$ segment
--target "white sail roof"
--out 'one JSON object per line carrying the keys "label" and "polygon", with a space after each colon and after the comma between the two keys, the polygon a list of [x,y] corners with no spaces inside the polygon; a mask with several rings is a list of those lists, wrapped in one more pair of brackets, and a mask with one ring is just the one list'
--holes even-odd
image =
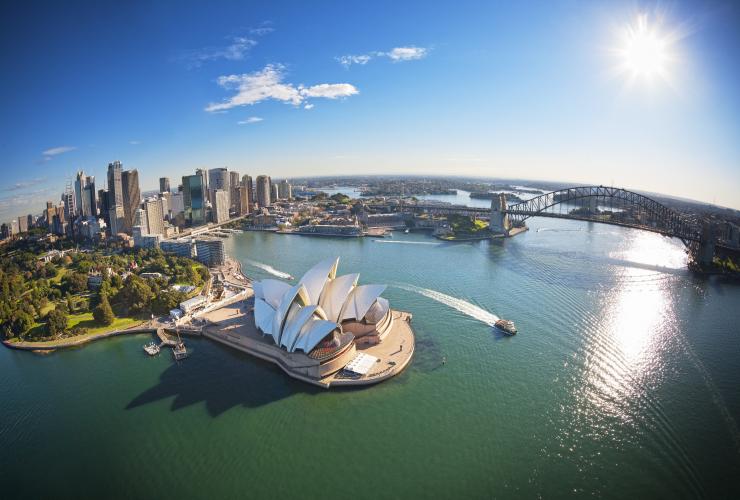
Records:
{"label": "white sail roof", "polygon": [[305,288],[301,283],[288,289],[283,295],[281,301],[275,311],[275,319],[273,325],[273,337],[278,345],[280,342],[281,331],[283,330],[285,318],[291,305],[297,303],[303,306],[308,305],[308,295]]}
{"label": "white sail roof", "polygon": [[386,289],[386,285],[369,285],[357,286],[359,274],[352,274],[336,277],[339,258],[323,260],[307,272],[296,286],[292,286],[282,281],[267,279],[254,283],[255,302],[254,313],[256,326],[264,333],[271,335],[276,344],[292,352],[299,349],[308,354],[326,336],[339,327],[340,322],[347,319],[367,320],[372,323],[381,320],[389,309],[388,301],[379,296]]}
{"label": "white sail roof", "polygon": [[275,310],[261,298],[255,298],[254,314],[255,318],[255,324],[263,333],[272,335],[273,331],[273,325],[275,314]]}
{"label": "white sail roof", "polygon": [[388,300],[382,297],[378,297],[372,305],[367,312],[364,317],[367,322],[375,324],[381,321],[385,316],[388,312],[390,307]]}
{"label": "white sail roof", "polygon": [[330,321],[312,319],[304,325],[298,338],[290,352],[300,349],[306,353],[310,352],[321,340],[339,326],[335,323]]}
{"label": "white sail roof", "polygon": [[341,276],[327,283],[321,296],[320,301],[320,305],[325,312],[328,320],[338,322],[342,307],[359,279],[359,274],[355,273]]}
{"label": "white sail roof", "polygon": [[340,321],[352,319],[362,320],[369,309],[380,295],[386,289],[386,285],[364,285],[355,287],[345,303],[341,313]]}
{"label": "white sail roof", "polygon": [[281,346],[286,347],[290,351],[298,336],[301,329],[315,314],[318,306],[310,305],[309,306],[303,307],[291,318],[290,322],[286,321],[281,338]]}
{"label": "white sail roof", "polygon": [[281,281],[270,279],[265,279],[261,281],[261,290],[262,298],[274,309],[278,308],[282,300],[283,296],[291,287],[291,285]]}
{"label": "white sail roof", "polygon": [[318,304],[321,294],[328,279],[335,279],[339,259],[338,257],[324,260],[320,262],[304,274],[299,283],[304,285],[309,293],[310,304]]}

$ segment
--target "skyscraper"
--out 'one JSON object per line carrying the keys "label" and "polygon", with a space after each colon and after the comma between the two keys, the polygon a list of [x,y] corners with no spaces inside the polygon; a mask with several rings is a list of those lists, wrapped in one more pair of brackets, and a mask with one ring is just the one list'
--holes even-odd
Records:
{"label": "skyscraper", "polygon": [[233,190],[233,197],[235,201],[234,209],[237,216],[247,215],[249,212],[247,189],[244,185],[238,184]]}
{"label": "skyscraper", "polygon": [[279,199],[278,192],[278,185],[276,184],[272,184],[271,182],[270,187],[270,200],[273,204],[275,202]]}
{"label": "skyscraper", "polygon": [[256,178],[256,200],[260,208],[269,207],[271,204],[271,184],[270,177],[266,175],[261,175]]}
{"label": "skyscraper", "polygon": [[195,173],[202,178],[202,183],[201,183],[204,195],[204,200],[210,200],[209,190],[208,175],[207,171],[204,169],[196,169]]}
{"label": "skyscraper", "polygon": [[183,201],[186,218],[190,221],[193,226],[202,225],[205,223],[205,190],[203,184],[203,176],[196,173],[196,175],[182,176],[183,192]]}
{"label": "skyscraper", "polygon": [[159,179],[159,183],[160,189],[159,188],[160,193],[170,192],[170,179],[167,177],[162,177]]}
{"label": "skyscraper", "polygon": [[246,188],[247,204],[247,214],[251,211],[252,206],[255,202],[253,182],[251,176],[245,174],[242,178],[242,185]]}
{"label": "skyscraper", "polygon": [[286,178],[278,184],[278,199],[288,199],[292,198],[292,187]]}
{"label": "skyscraper", "polygon": [[122,184],[122,191],[124,218],[124,231],[130,233],[133,223],[136,210],[141,206],[141,198],[139,184],[138,171],[134,169],[122,172],[121,178]]}
{"label": "skyscraper", "polygon": [[224,190],[220,189],[213,192],[213,222],[218,223],[224,222],[229,220],[229,194]]}
{"label": "skyscraper", "polygon": [[53,222],[55,214],[55,210],[53,204],[54,203],[50,201],[46,201],[46,209],[44,215],[45,215],[45,219],[47,226],[50,230],[53,228]]}
{"label": "skyscraper", "polygon": [[144,201],[144,207],[146,222],[148,229],[148,234],[154,235],[159,234],[164,234],[164,217],[162,203],[162,199],[151,198]]}
{"label": "skyscraper", "polygon": [[115,161],[108,164],[108,194],[107,198],[108,212],[108,222],[111,235],[114,236],[120,232],[124,232],[123,186],[122,188],[122,165],[120,161]]}
{"label": "skyscraper", "polygon": [[104,189],[98,189],[98,206],[99,212],[102,218],[108,223],[109,219],[109,212],[108,195],[108,191]]}
{"label": "skyscraper", "polygon": [[240,182],[240,176],[238,172],[234,171],[229,171],[229,182],[230,190],[229,194],[230,202],[230,208],[235,209],[238,203],[236,189]]}
{"label": "skyscraper", "polygon": [[70,182],[68,182],[65,187],[65,191],[63,193],[61,198],[64,203],[65,209],[65,218],[68,220],[73,220],[77,212],[76,205],[76,198],[74,185]]}
{"label": "skyscraper", "polygon": [[96,192],[95,187],[95,178],[92,176],[85,176],[84,171],[78,171],[75,183],[75,211],[68,207],[67,211],[83,217],[93,217],[97,216]]}
{"label": "skyscraper", "polygon": [[28,218],[25,216],[22,216],[18,217],[18,229],[20,233],[24,233],[28,231]]}
{"label": "skyscraper", "polygon": [[[208,188],[210,196],[211,205],[215,207],[215,191],[220,190],[226,191],[228,197],[230,198],[230,177],[227,168],[222,167],[208,170]],[[229,204],[230,206],[230,199]]]}

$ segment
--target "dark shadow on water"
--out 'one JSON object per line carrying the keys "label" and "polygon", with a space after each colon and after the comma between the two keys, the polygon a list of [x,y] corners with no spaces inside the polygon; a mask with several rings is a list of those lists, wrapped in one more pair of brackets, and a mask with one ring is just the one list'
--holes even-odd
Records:
{"label": "dark shadow on water", "polygon": [[190,357],[177,363],[173,361],[160,376],[159,383],[138,395],[125,408],[129,410],[158,401],[173,398],[170,410],[175,411],[196,404],[203,403],[211,416],[216,417],[235,407],[256,408],[291,396],[298,393],[317,395],[328,391],[293,379],[276,366],[243,353],[210,342],[204,339],[190,339],[189,344],[195,344],[196,348]]}
{"label": "dark shadow on water", "polygon": [[416,336],[414,356],[413,362],[409,368],[423,372],[428,373],[440,368],[443,364],[444,356],[436,342],[428,338],[420,338]]}

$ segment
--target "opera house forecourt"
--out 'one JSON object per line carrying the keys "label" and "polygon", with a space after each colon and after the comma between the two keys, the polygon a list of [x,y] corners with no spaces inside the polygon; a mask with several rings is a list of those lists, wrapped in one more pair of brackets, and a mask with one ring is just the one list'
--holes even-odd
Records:
{"label": "opera house forecourt", "polygon": [[309,270],[295,286],[272,278],[253,283],[253,296],[245,303],[238,303],[225,310],[215,312],[207,318],[212,324],[204,329],[205,336],[276,364],[292,377],[326,388],[333,386],[374,384],[400,373],[408,364],[413,356],[415,344],[410,313],[392,310],[387,299],[380,297],[386,285],[358,285],[359,273],[337,276],[339,257],[322,261]]}

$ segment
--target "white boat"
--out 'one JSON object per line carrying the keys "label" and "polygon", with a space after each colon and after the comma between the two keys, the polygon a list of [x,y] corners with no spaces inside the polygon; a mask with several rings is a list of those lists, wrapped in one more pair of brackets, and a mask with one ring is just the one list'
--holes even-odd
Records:
{"label": "white boat", "polygon": [[405,234],[409,234],[410,230],[409,229],[405,229],[404,232]]}
{"label": "white boat", "polygon": [[517,331],[513,321],[504,319],[500,319],[495,322],[494,326],[503,332],[508,335],[516,335]]}
{"label": "white boat", "polygon": [[154,342],[150,342],[150,343],[143,346],[143,348],[147,354],[151,355],[149,356],[154,356],[160,353],[160,347],[156,344]]}

